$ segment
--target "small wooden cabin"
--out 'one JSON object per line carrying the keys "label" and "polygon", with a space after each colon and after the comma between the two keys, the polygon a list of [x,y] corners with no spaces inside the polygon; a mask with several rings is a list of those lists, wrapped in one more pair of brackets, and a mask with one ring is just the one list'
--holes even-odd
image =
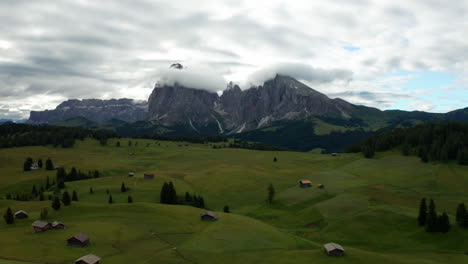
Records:
{"label": "small wooden cabin", "polygon": [[216,216],[213,212],[209,211],[207,211],[203,213],[200,216],[202,221],[216,221],[218,220]]}
{"label": "small wooden cabin", "polygon": [[55,220],[52,224],[52,228],[55,229],[65,229],[66,227],[63,223],[56,221]]}
{"label": "small wooden cabin", "polygon": [[309,187],[311,187],[312,182],[309,180],[301,180],[299,181],[300,187],[304,188]]}
{"label": "small wooden cabin", "polygon": [[129,172],[128,175],[128,177],[134,177],[135,173],[134,175],[134,172]]}
{"label": "small wooden cabin", "polygon": [[326,187],[322,184],[318,184],[317,186],[319,189],[323,189]]}
{"label": "small wooden cabin", "polygon": [[324,245],[324,248],[327,255],[332,256],[343,256],[345,253],[344,248],[340,245],[336,243],[331,242]]}
{"label": "small wooden cabin", "polygon": [[67,244],[70,246],[75,246],[82,247],[88,245],[90,241],[89,236],[85,233],[81,232],[81,233],[75,235],[67,240]]}
{"label": "small wooden cabin", "polygon": [[27,212],[23,210],[20,210],[16,212],[15,213],[14,215],[15,219],[24,219],[28,218],[28,214]]}
{"label": "small wooden cabin", "polygon": [[78,259],[73,263],[77,264],[99,264],[101,259],[101,258],[95,255],[91,254],[84,256]]}
{"label": "small wooden cabin", "polygon": [[154,174],[150,173],[145,173],[144,175],[144,179],[154,179]]}
{"label": "small wooden cabin", "polygon": [[35,221],[32,223],[33,231],[36,233],[40,232],[44,232],[51,228],[51,224],[47,222],[43,221]]}

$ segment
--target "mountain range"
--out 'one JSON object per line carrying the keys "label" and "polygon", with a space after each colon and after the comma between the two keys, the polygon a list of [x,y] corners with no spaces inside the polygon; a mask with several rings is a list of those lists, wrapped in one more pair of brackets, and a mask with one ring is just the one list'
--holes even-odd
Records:
{"label": "mountain range", "polygon": [[65,101],[54,110],[32,111],[28,123],[43,124],[50,124],[115,130],[124,136],[131,136],[156,133],[170,135],[221,135],[265,143],[302,151],[339,151],[349,144],[354,143],[382,129],[403,126],[409,126],[426,121],[468,121],[468,108],[458,110],[444,114],[413,111],[388,110],[384,111],[375,108],[352,104],[342,99],[332,99],[289,76],[277,75],[272,79],[267,81],[261,86],[243,90],[237,85],[230,82],[221,96],[216,93],[175,84],[171,85],[156,85],[147,102],[137,102],[131,99],[116,99],[106,100],[90,99]]}

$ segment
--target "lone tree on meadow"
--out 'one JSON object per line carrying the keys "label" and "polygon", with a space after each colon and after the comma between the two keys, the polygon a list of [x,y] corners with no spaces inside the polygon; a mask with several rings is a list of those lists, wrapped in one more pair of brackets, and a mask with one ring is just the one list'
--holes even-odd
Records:
{"label": "lone tree on meadow", "polygon": [[419,213],[418,218],[418,222],[419,226],[424,226],[426,225],[427,215],[427,208],[426,199],[424,198],[423,197],[420,203]]}
{"label": "lone tree on meadow", "polygon": [[76,191],[74,190],[73,189],[72,197],[72,201],[78,201],[78,196]]}
{"label": "lone tree on meadow", "polygon": [[44,220],[47,219],[48,215],[48,211],[47,208],[43,208],[41,211],[40,215],[40,219]]}
{"label": "lone tree on meadow", "polygon": [[459,226],[464,228],[468,228],[468,212],[464,203],[462,203],[458,205],[456,215],[456,220]]}
{"label": "lone tree on meadow", "polygon": [[128,203],[133,203],[133,199],[132,196],[129,195],[128,198]]}
{"label": "lone tree on meadow", "polygon": [[65,191],[62,196],[62,203],[66,206],[70,205],[71,203],[71,198],[68,192],[69,191]]}
{"label": "lone tree on meadow", "polygon": [[121,145],[120,141],[117,141],[116,143],[116,147],[120,147]]}
{"label": "lone tree on meadow", "polygon": [[224,212],[226,213],[230,213],[230,209],[228,205],[225,205],[223,209]]}
{"label": "lone tree on meadow", "polygon": [[122,182],[121,187],[121,192],[127,192],[127,187],[126,189],[125,183]]}
{"label": "lone tree on meadow", "polygon": [[429,232],[436,232],[438,228],[437,229],[438,219],[437,214],[435,208],[435,204],[433,200],[431,198],[429,206],[429,211],[427,217],[427,224],[426,231]]}
{"label": "lone tree on meadow", "polygon": [[268,187],[268,194],[267,201],[270,205],[272,203],[275,195],[275,190],[273,185],[271,183]]}
{"label": "lone tree on meadow", "polygon": [[31,157],[28,157],[25,161],[23,165],[23,170],[26,171],[31,171],[31,167],[33,163],[33,161]]}
{"label": "lone tree on meadow", "polygon": [[110,194],[108,201],[109,204],[112,204],[113,202],[112,194],[111,196]]}
{"label": "lone tree on meadow", "polygon": [[57,196],[55,196],[52,203],[52,208],[57,211],[58,210],[60,210],[61,205],[60,200]]}
{"label": "lone tree on meadow", "polygon": [[55,168],[51,159],[49,157],[46,161],[46,162],[45,166],[46,170],[54,170]]}
{"label": "lone tree on meadow", "polygon": [[94,192],[92,187],[90,187],[89,192],[91,194],[95,193]]}
{"label": "lone tree on meadow", "polygon": [[10,207],[8,207],[4,215],[3,214],[4,219],[7,224],[13,224],[14,222],[14,216]]}
{"label": "lone tree on meadow", "polygon": [[277,157],[274,157],[273,162],[277,162]]}

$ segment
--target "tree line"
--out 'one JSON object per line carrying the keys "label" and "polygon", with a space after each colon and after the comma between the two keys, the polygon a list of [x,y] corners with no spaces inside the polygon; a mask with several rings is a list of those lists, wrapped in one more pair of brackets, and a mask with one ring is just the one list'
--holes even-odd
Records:
{"label": "tree line", "polygon": [[144,135],[140,137],[136,137],[134,138],[151,139],[161,141],[181,141],[198,144],[202,144],[210,142],[227,142],[228,140],[227,138],[220,136],[168,136],[157,134],[153,134],[155,135]]}
{"label": "tree line", "polygon": [[175,188],[172,182],[165,182],[161,188],[160,197],[160,203],[164,204],[181,205],[188,205],[199,208],[206,208],[205,201],[203,197],[199,195],[191,194],[188,192],[185,193],[185,196],[178,196]]}
{"label": "tree line", "polygon": [[[423,226],[427,232],[441,232],[445,233],[449,231],[451,227],[449,218],[446,212],[441,213],[443,214],[437,214],[435,203],[431,198],[428,206],[427,203],[426,198],[422,198],[420,204],[419,209],[418,218],[417,218],[419,226]],[[460,203],[457,207],[456,217],[456,221],[459,226],[463,228],[468,228],[468,212],[464,203]]]}
{"label": "tree line", "polygon": [[392,130],[388,130],[374,135],[359,143],[346,148],[346,152],[362,152],[366,158],[372,158],[376,152],[385,151],[396,148],[400,148],[403,155],[416,155],[420,157],[421,161],[426,162],[434,160],[442,161],[455,160],[461,165],[468,165],[468,124],[459,122],[446,122],[444,123],[426,123],[407,128],[397,128]]}
{"label": "tree line", "polygon": [[55,147],[61,147],[68,148],[73,147],[75,140],[82,140],[88,137],[96,139],[103,143],[109,138],[119,137],[115,132],[104,131],[100,130],[93,130],[80,128],[64,127],[45,125],[34,125],[22,124],[8,123],[0,125],[0,148],[5,148],[23,146],[37,146],[52,145]]}

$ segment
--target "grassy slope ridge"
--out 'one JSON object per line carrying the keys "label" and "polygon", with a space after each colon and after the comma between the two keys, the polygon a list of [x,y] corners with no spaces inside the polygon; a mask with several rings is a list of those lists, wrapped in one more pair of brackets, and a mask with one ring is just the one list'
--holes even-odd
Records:
{"label": "grassy slope ridge", "polygon": [[[337,157],[309,153],[256,151],[237,149],[214,149],[208,145],[165,142],[138,140],[138,146],[127,147],[127,139],[121,139],[122,147],[115,147],[115,140],[105,147],[92,140],[78,141],[74,148],[28,147],[0,149],[0,195],[21,190],[30,190],[33,184],[40,186],[48,175],[54,180],[55,174],[42,170],[27,172],[21,171],[23,159],[28,156],[45,159],[50,156],[55,164],[70,169],[72,165],[84,171],[99,169],[105,177],[90,180],[66,183],[68,189],[78,191],[80,202],[56,212],[51,209],[49,201],[20,202],[0,200],[0,213],[9,205],[14,210],[24,209],[30,212],[30,219],[18,221],[10,226],[0,222],[0,264],[31,263],[69,263],[84,254],[93,253],[103,257],[103,263],[262,263],[463,263],[468,261],[464,252],[468,251],[468,231],[454,226],[448,234],[428,234],[416,225],[417,206],[422,196],[434,198],[439,212],[447,210],[453,223],[457,202],[468,202],[468,168],[449,163],[422,164],[416,157],[404,157],[392,152],[379,153],[375,159],[364,159],[357,154],[348,154]],[[184,206],[158,205],[160,187],[165,181],[173,181],[179,194],[187,191],[203,195],[210,209],[218,211],[219,221],[210,223],[198,221],[201,209]],[[43,207],[49,207],[49,221],[59,220],[66,223],[69,229],[33,235],[30,225]],[[89,233],[93,244],[84,248],[70,248],[65,245],[66,238],[80,231]],[[322,244],[330,241],[341,243],[347,250],[347,256],[340,259],[326,257],[322,251]],[[298,179],[308,179],[326,186],[323,191],[316,188],[301,189],[297,186]],[[274,184],[277,194],[273,205],[265,205],[266,188],[270,182]],[[141,175],[146,172],[156,173],[155,180],[144,180]],[[111,205],[107,204],[107,188],[117,203]],[[123,181],[131,190],[127,193],[120,193],[120,185]],[[225,204],[231,207],[232,214],[219,213]],[[129,194],[134,198],[135,204],[125,203]],[[129,171],[137,172],[135,179],[126,176]],[[91,186],[95,194],[88,194]],[[271,162],[276,155],[278,162]]]}

